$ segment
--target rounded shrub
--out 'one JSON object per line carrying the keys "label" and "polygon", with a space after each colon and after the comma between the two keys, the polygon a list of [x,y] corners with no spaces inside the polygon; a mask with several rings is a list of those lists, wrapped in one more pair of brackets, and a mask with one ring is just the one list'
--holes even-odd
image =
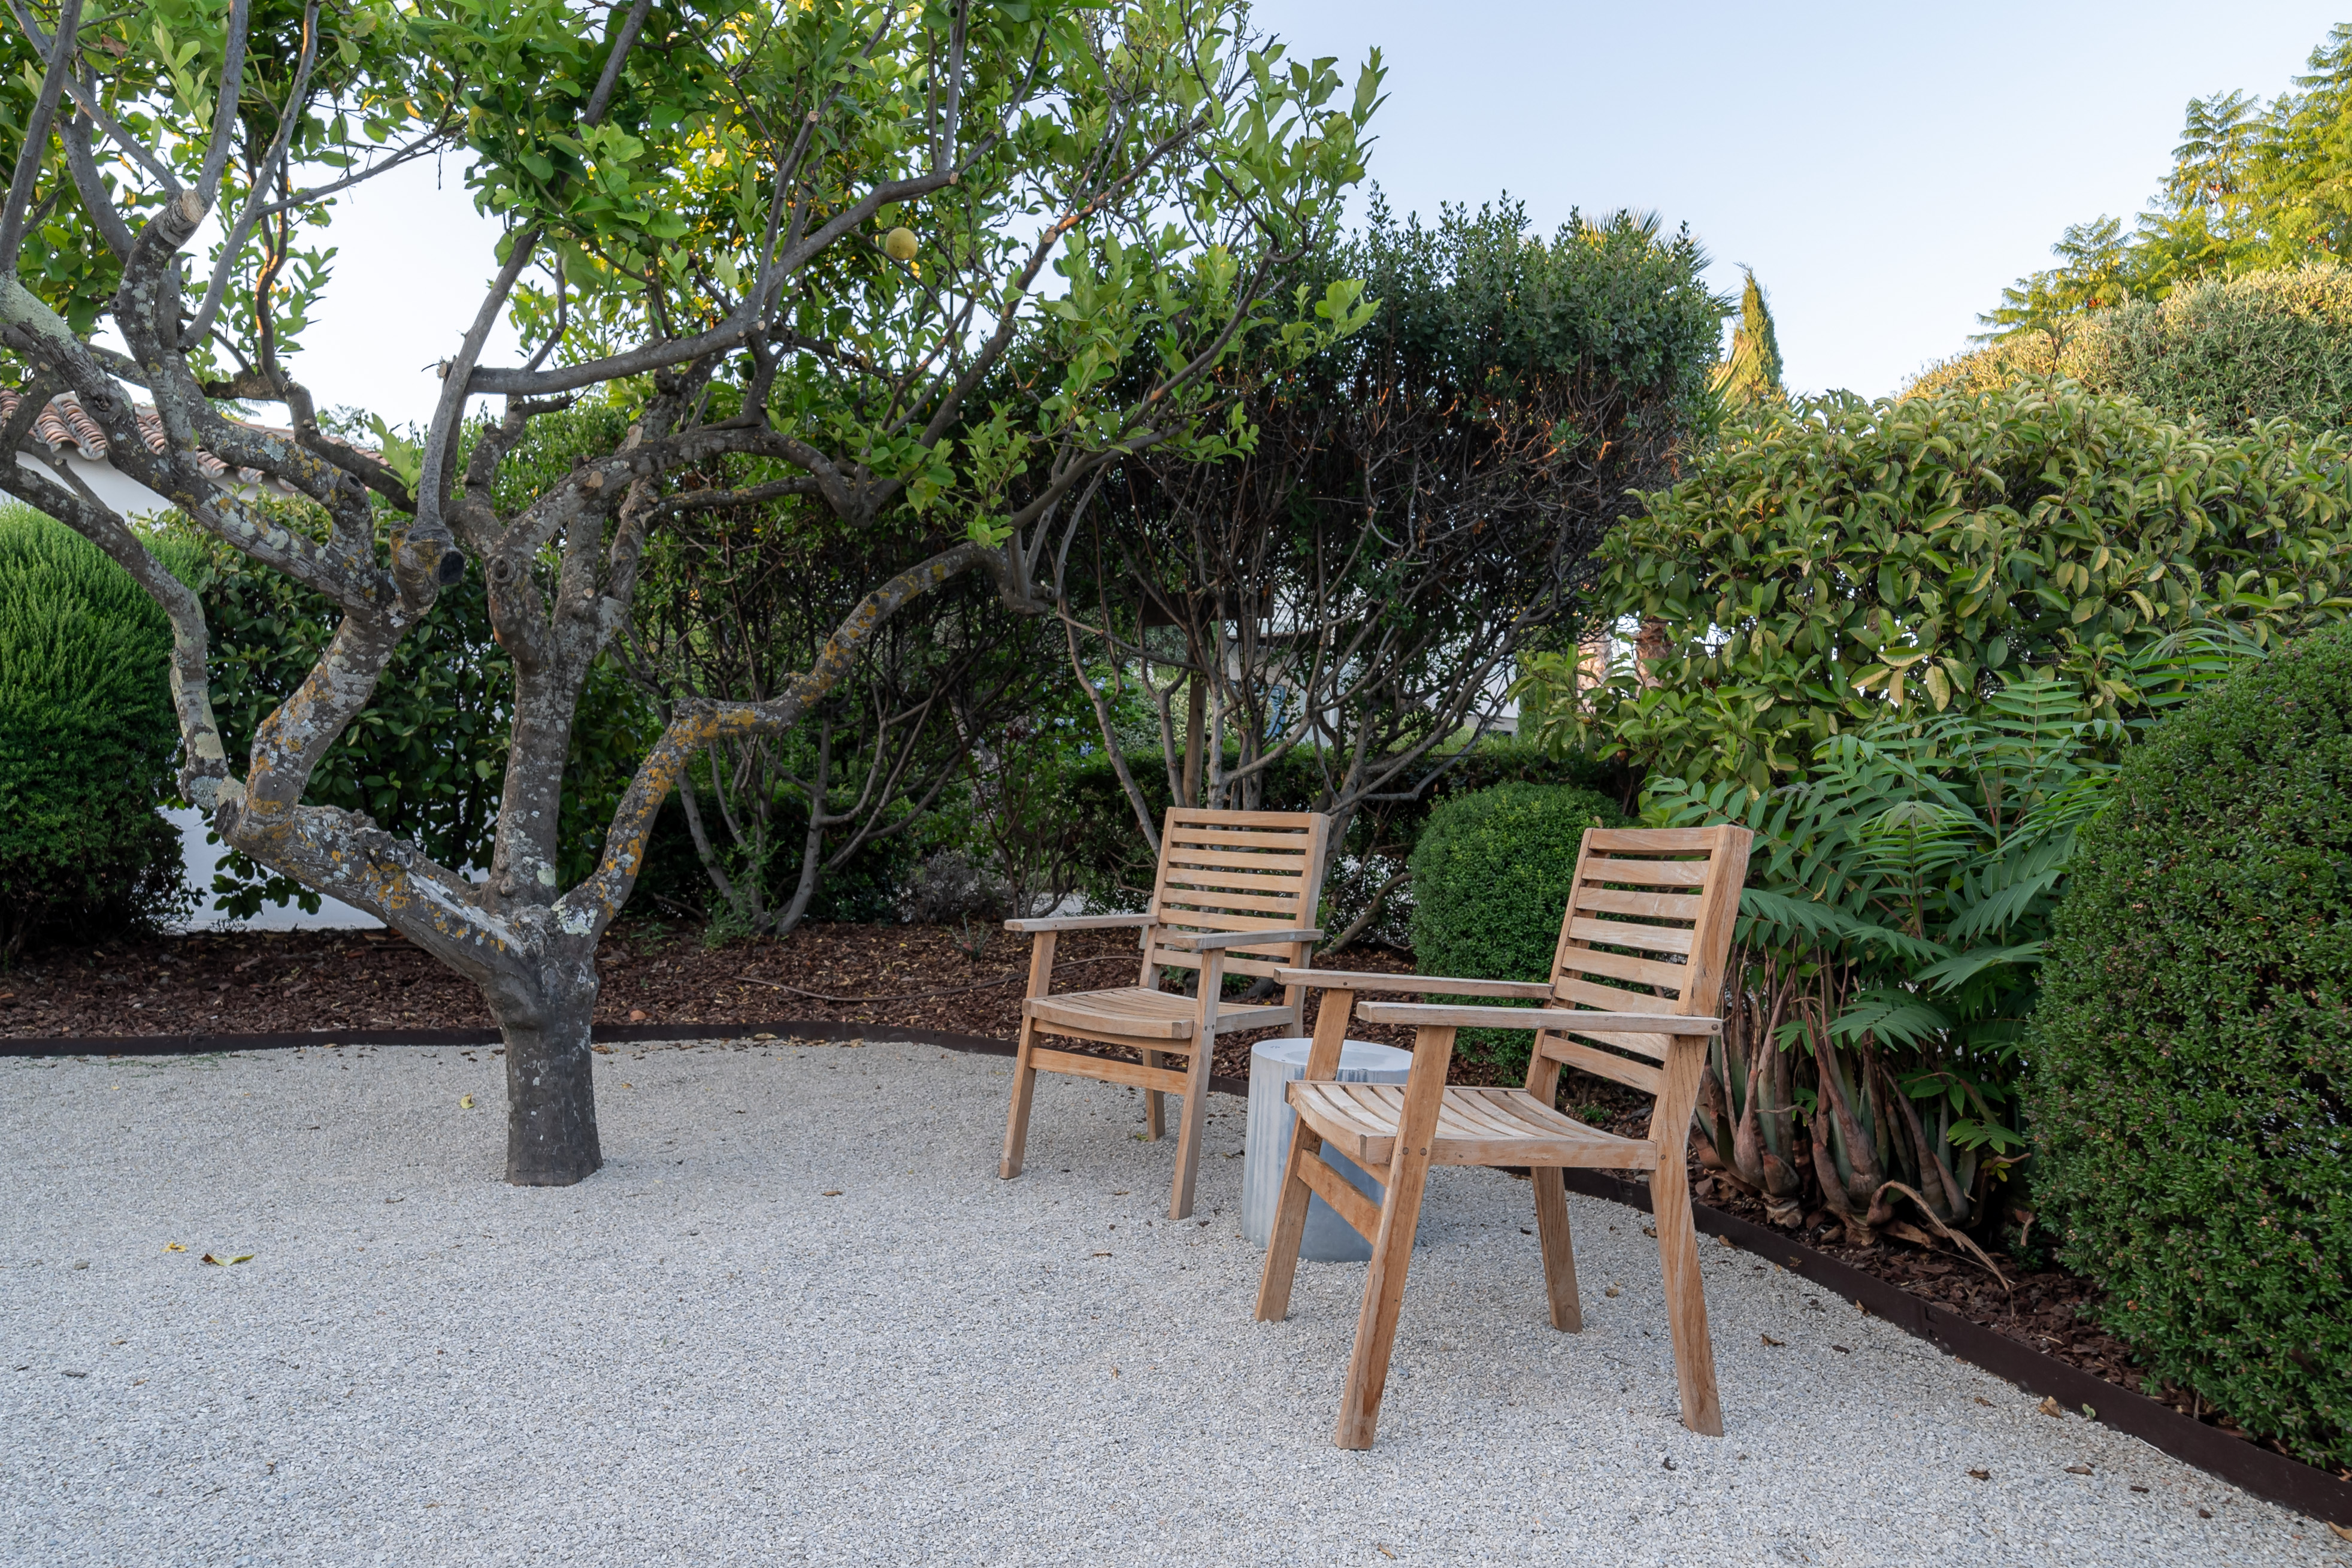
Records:
{"label": "rounded shrub", "polygon": [[186,910],[178,832],[157,811],[173,791],[178,735],[169,697],[170,629],[164,614],[133,580],[95,546],[54,521],[22,507],[0,508],[0,956],[43,939],[88,939],[173,919]]}
{"label": "rounded shrub", "polygon": [[[1515,782],[1452,797],[1433,809],[1411,859],[1415,906],[1409,924],[1418,972],[1466,978],[1541,981],[1549,975],[1583,832],[1589,827],[1622,826],[1624,816],[1607,796],[1577,786]],[[1492,1066],[1501,1077],[1524,1071],[1532,1036],[1520,1031],[1466,1031],[1461,1037],[1464,1054]]]}
{"label": "rounded shrub", "polygon": [[2034,1192],[2065,1260],[2107,1291],[2102,1320],[2155,1371],[2315,1462],[2352,1462],[2352,629],[2332,628],[2298,640],[2186,706],[2128,756],[2108,810],[2084,832],[2059,910],[2029,1037],[2028,1113],[2035,1142]]}

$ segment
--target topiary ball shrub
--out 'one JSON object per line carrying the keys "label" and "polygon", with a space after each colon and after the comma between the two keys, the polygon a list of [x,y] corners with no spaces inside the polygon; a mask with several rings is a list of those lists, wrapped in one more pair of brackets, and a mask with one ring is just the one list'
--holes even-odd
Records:
{"label": "topiary ball shrub", "polygon": [[[1589,827],[1622,826],[1624,816],[1609,798],[1586,788],[1514,782],[1446,799],[1433,809],[1410,861],[1415,903],[1409,928],[1419,973],[1539,982],[1549,976],[1583,832]],[[1504,1079],[1524,1075],[1532,1038],[1528,1032],[1472,1030],[1459,1036],[1461,1053]]]}
{"label": "topiary ball shrub", "polygon": [[2060,908],[2027,1040],[2034,1193],[2064,1260],[2108,1292],[2102,1317],[2153,1369],[2314,1462],[2352,1463],[2352,627],[2304,637],[2186,706],[2128,755],[2108,809],[2084,833]]}
{"label": "topiary ball shrub", "polygon": [[62,525],[23,507],[0,508],[0,960],[42,940],[90,940],[183,917],[192,901],[184,890],[179,835],[157,809],[172,792],[178,735],[167,681],[172,637],[165,615],[124,571],[91,544]]}

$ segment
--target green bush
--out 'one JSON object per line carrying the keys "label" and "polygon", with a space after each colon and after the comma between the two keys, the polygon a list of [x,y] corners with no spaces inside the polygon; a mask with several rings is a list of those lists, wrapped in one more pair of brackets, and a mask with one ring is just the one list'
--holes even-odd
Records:
{"label": "green bush", "polygon": [[2292,270],[2255,272],[2183,284],[2159,301],[2138,300],[2089,315],[2055,348],[2047,333],[2021,333],[1929,368],[1906,390],[1909,396],[1952,391],[1980,394],[2052,374],[2071,377],[2095,392],[2130,395],[2178,423],[2196,416],[2216,430],[2242,429],[2282,416],[2315,428],[2352,425],[2352,268],[2326,260]]}
{"label": "green bush", "polygon": [[[1623,816],[1607,796],[1572,785],[1508,783],[1446,799],[1432,810],[1411,860],[1416,900],[1410,928],[1418,973],[1466,978],[1538,981],[1549,978],[1583,832],[1589,827],[1621,826]],[[1460,1041],[1465,1055],[1491,1064],[1504,1077],[1524,1072],[1532,1037],[1519,1031],[1465,1031]]]}
{"label": "green bush", "polygon": [[179,836],[156,809],[172,795],[178,733],[169,698],[170,628],[164,614],[125,572],[72,531],[26,508],[0,508],[0,957],[49,938],[84,939],[168,921],[186,913]]}
{"label": "green bush", "polygon": [[2261,641],[2344,616],[2352,593],[2352,438],[2276,423],[2226,439],[2169,423],[2141,402],[2038,381],[1990,393],[1867,402],[1845,395],[1758,407],[1696,459],[1684,482],[1654,495],[1603,543],[1594,594],[1612,616],[1638,618],[1651,658],[1642,675],[1621,664],[1602,689],[1573,696],[1573,655],[1537,656],[1526,679],[1541,737],[1706,784],[1731,778],[1761,791],[1801,776],[1823,743],[1896,707],[1920,714],[1973,710],[2023,672],[2051,671],[2080,695],[2083,718],[2130,719],[2133,689],[2121,667],[2150,644],[2221,620]]}
{"label": "green bush", "polygon": [[2154,1369],[2315,1462],[2352,1463],[2352,632],[2336,627],[2297,641],[2189,704],[2127,756],[2111,806],[2084,835],[2043,973],[2043,994],[2030,1027],[2028,1114],[2038,1153],[2033,1190],[2068,1261],[2109,1293],[2103,1320]]}

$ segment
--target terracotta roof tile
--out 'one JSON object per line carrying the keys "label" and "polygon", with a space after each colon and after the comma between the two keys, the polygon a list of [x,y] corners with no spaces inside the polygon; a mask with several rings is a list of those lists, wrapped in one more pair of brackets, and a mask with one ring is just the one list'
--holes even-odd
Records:
{"label": "terracotta roof tile", "polygon": [[[75,395],[68,391],[53,398],[34,422],[32,435],[56,456],[76,455],[100,464],[108,460],[111,447],[104,430],[79,404]],[[233,472],[225,461],[207,451],[196,454],[200,469],[219,483],[266,487],[284,494],[296,493],[287,485],[248,468],[239,468]],[[152,405],[136,409],[140,434],[151,450],[160,455],[168,449],[161,416]],[[22,404],[19,395],[11,389],[0,388],[0,424],[13,417]],[[289,431],[257,425],[254,428],[286,436]]]}

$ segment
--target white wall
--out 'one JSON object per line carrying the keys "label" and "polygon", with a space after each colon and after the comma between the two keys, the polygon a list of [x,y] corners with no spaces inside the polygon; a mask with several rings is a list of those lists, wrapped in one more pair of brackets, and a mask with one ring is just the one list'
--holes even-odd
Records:
{"label": "white wall", "polygon": [[376,928],[383,923],[373,916],[333,899],[322,899],[319,914],[308,914],[295,902],[281,909],[266,902],[251,920],[238,923],[213,908],[217,897],[210,891],[213,878],[229,854],[226,846],[206,843],[210,827],[194,808],[183,808],[163,813],[181,834],[184,880],[199,893],[198,905],[188,920],[189,931],[232,929],[272,931]]}

